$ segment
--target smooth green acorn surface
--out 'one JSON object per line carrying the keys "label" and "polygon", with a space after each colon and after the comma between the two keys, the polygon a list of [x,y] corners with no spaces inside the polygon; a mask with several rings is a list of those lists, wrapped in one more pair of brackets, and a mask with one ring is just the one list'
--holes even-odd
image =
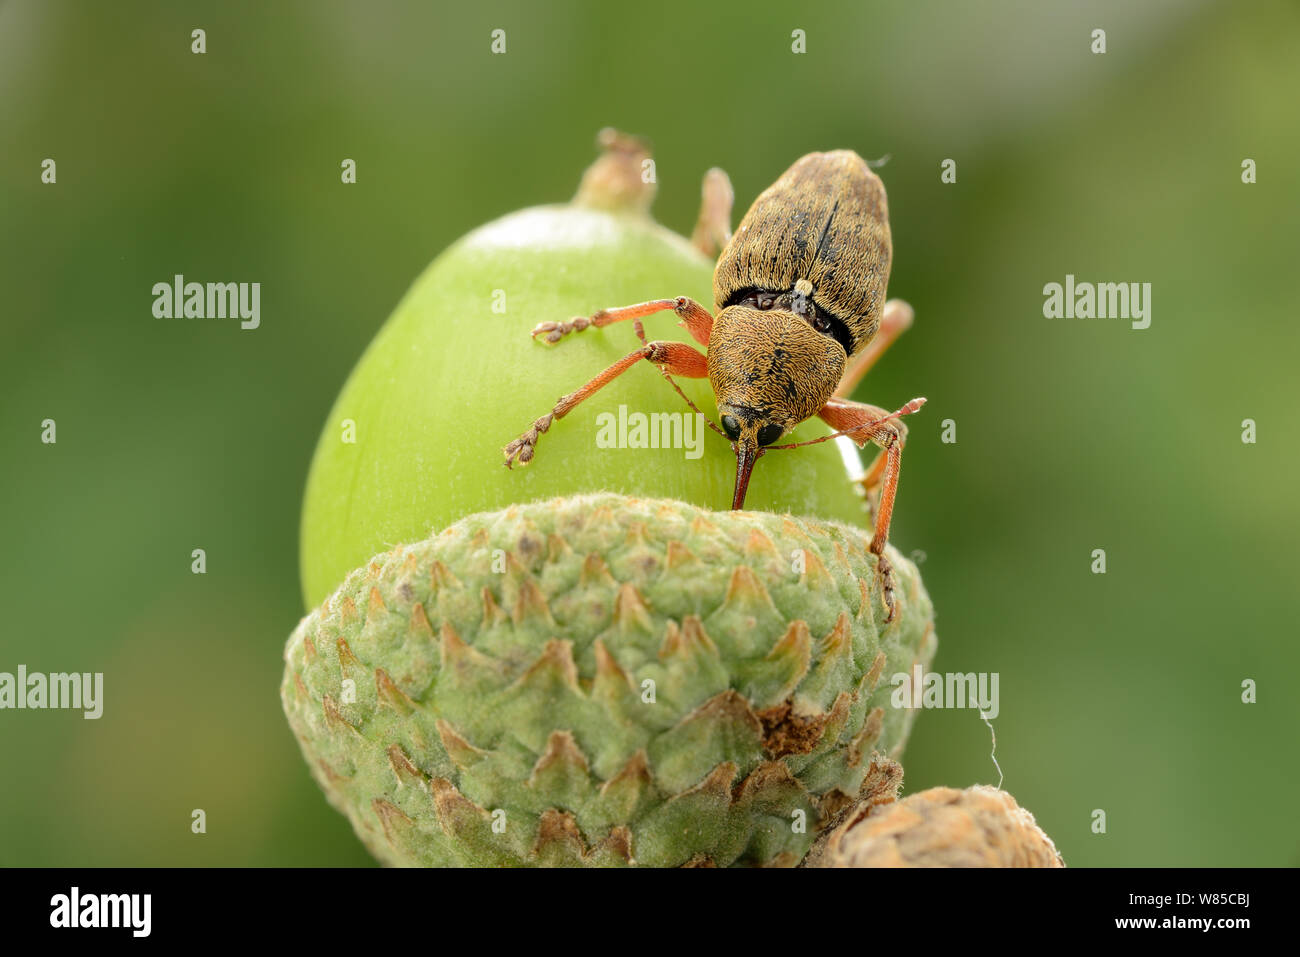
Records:
{"label": "smooth green acorn surface", "polygon": [[886,625],[867,529],[753,511],[710,511],[675,501],[602,494],[573,496],[471,515],[427,539],[393,549],[360,566],[288,638],[281,694],[286,714],[319,785],[379,861],[392,865],[460,866],[797,865],[817,838],[865,793],[874,793],[906,739],[914,711],[893,706],[894,676],[929,666],[936,647],[932,607],[914,564],[889,548],[897,577],[897,617]]}
{"label": "smooth green acorn surface", "polygon": [[[644,214],[559,205],[522,210],[483,226],[451,246],[421,275],[359,361],[328,417],[309,473],[301,526],[301,568],[305,605],[313,608],[371,556],[396,544],[420,540],[468,514],[559,495],[599,491],[671,498],[715,509],[731,503],[735,458],[726,439],[706,428],[697,439],[700,457],[686,448],[605,448],[598,446],[599,414],[669,413],[694,415],[653,365],[634,367],[544,433],[531,465],[506,470],[501,447],[521,434],[558,399],[639,346],[631,321],[573,334],[549,348],[529,336],[534,325],[655,298],[689,295],[710,308],[713,261]],[[745,507],[866,524],[863,502],[850,484],[834,441],[804,448],[770,452],[757,463]],[[648,338],[691,341],[671,311],[644,320]],[[702,412],[717,422],[716,408],[707,380],[677,380]],[[798,427],[784,442],[824,436],[828,429],[815,419]]]}

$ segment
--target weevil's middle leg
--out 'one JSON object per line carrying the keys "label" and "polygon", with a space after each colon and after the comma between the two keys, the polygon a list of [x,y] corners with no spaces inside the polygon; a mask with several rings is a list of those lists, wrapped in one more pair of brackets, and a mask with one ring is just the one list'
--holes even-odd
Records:
{"label": "weevil's middle leg", "polygon": [[590,327],[602,327],[616,322],[642,318],[661,311],[674,310],[681,319],[681,323],[698,343],[707,346],[712,328],[713,318],[710,312],[696,301],[687,297],[678,297],[670,299],[659,299],[628,306],[600,310],[588,317],[577,317],[567,322],[557,322],[549,321],[540,323],[531,331],[534,338],[544,334],[543,341],[550,344],[556,343],[569,333],[582,331]]}
{"label": "weevil's middle leg", "polygon": [[895,582],[892,567],[885,554],[901,466],[901,454],[906,441],[907,429],[897,416],[916,411],[925,401],[914,399],[896,413],[891,413],[884,409],[840,398],[832,398],[817,415],[836,431],[852,430],[849,436],[860,446],[872,441],[882,449],[881,455],[866,476],[880,486],[879,502],[874,514],[874,529],[870,550],[877,558],[877,572],[886,611],[885,623],[892,622],[897,614],[894,593]]}
{"label": "weevil's middle leg", "polygon": [[526,465],[534,457],[536,445],[541,434],[547,431],[555,420],[563,417],[579,404],[642,360],[650,361],[669,374],[690,378],[707,378],[707,359],[689,344],[677,342],[652,341],[614,363],[574,392],[561,397],[551,411],[535,420],[527,431],[504,447],[505,465],[511,469],[515,463]]}

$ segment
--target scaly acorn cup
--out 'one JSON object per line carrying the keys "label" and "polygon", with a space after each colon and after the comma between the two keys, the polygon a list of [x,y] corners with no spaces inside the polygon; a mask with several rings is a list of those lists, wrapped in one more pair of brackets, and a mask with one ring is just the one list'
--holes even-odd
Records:
{"label": "scaly acorn cup", "polygon": [[467,517],[425,541],[396,548],[349,574],[340,589],[301,622],[288,641],[282,695],[285,712],[319,784],[375,856],[385,864],[446,866],[797,865],[818,835],[868,790],[879,790],[906,738],[913,714],[890,706],[890,676],[930,662],[936,647],[931,604],[913,564],[890,548],[898,582],[898,619],[885,627],[868,529],[760,512],[714,512],[672,500],[641,499],[606,493],[560,498]]}
{"label": "scaly acorn cup", "polygon": [[990,786],[978,785],[962,790],[945,787],[930,788],[900,801],[862,799],[833,826],[826,828],[803,863],[807,867],[1065,867],[1064,862],[1051,839],[1039,828],[1032,814],[1020,807],[1009,793]]}

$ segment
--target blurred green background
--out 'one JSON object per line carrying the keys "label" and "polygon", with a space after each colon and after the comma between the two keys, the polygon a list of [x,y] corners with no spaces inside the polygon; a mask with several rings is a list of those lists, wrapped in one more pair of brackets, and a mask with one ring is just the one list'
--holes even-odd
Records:
{"label": "blurred green background", "polygon": [[[914,304],[918,322],[857,393],[889,407],[920,394],[931,401],[913,423],[893,542],[917,551],[940,618],[937,670],[1000,672],[997,754],[1010,792],[1035,813],[1071,865],[1297,865],[1297,585],[1297,296],[1300,16],[1294,3],[704,5],[673,0],[652,5],[493,3],[438,10],[425,3],[0,4],[0,580],[5,607],[0,669],[105,671],[105,717],[88,722],[75,712],[0,711],[0,864],[356,865],[370,860],[312,783],[280,710],[281,646],[301,615],[297,547],[300,499],[313,444],[345,376],[413,278],[456,236],[511,209],[568,198],[604,124],[647,135],[656,145],[662,222],[689,231],[707,166],[729,170],[741,209],[799,154],[845,146],[886,165],[896,251],[890,292]],[[921,713],[906,756],[906,790],[996,781],[987,729],[972,710]],[[262,328],[153,319],[151,286],[174,275],[262,282]],[[1153,323],[1044,319],[1042,287],[1070,273],[1082,280],[1152,282]],[[339,185],[341,158],[358,159],[358,185]],[[1107,549],[1108,574],[1090,574],[1091,549]],[[39,183],[43,158],[57,159],[57,186]],[[507,30],[508,53],[489,54],[489,32]],[[58,420],[58,445],[40,444],[44,418]],[[206,809],[207,835],[190,833],[191,808]],[[207,549],[207,575],[189,572],[194,547]],[[192,28],[206,29],[208,53],[190,54]],[[940,183],[942,159],[958,161],[958,183]],[[1244,157],[1258,162],[1258,184],[1241,184]],[[1242,444],[1240,422],[1258,421],[1258,444]],[[957,444],[938,441],[944,418],[957,421]],[[1258,681],[1258,704],[1240,703],[1245,678]],[[808,53],[790,53],[792,29],[806,30]],[[1107,30],[1107,54],[1089,52],[1095,27]],[[1107,834],[1091,833],[1093,809],[1107,812]]]}

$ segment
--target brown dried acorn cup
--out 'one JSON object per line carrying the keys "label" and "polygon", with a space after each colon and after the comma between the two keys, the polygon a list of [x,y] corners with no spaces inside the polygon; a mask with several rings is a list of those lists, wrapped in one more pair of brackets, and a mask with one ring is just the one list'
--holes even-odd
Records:
{"label": "brown dried acorn cup", "polygon": [[834,826],[826,828],[805,859],[804,867],[1037,867],[1058,868],[1066,866],[1053,842],[1038,826],[1032,814],[1018,805],[1009,793],[990,786],[978,785],[962,790],[945,787],[932,788],[898,801],[882,789],[869,798],[861,798],[853,810],[845,813]]}

